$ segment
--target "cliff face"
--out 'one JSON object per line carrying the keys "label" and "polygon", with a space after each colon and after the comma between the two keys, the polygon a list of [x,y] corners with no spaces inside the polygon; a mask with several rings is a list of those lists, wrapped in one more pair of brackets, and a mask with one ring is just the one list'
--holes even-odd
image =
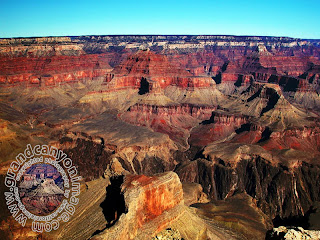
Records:
{"label": "cliff face", "polygon": [[184,105],[168,106],[137,105],[135,105],[129,108],[127,112],[126,112],[121,115],[121,119],[129,123],[141,126],[146,126],[154,130],[154,131],[167,134],[170,138],[176,142],[181,144],[181,146],[186,147],[188,146],[187,140],[190,134],[190,130],[198,124],[199,122],[210,118],[212,112],[216,108],[212,106],[195,106],[187,104],[182,104]]}
{"label": "cliff face", "polygon": [[218,140],[221,140],[227,137],[231,134],[235,132],[235,130],[239,128],[243,125],[247,123],[248,119],[244,116],[238,115],[231,115],[224,113],[212,112],[211,116],[205,120],[198,126],[191,130],[191,134],[189,140],[190,145],[197,146],[205,146],[209,143],[214,142]]}
{"label": "cliff face", "polygon": [[113,89],[120,89],[128,87],[139,89],[143,87],[143,83],[147,84],[145,92],[146,91],[156,92],[171,85],[177,86],[183,88],[203,88],[211,86],[214,83],[210,77],[194,75],[196,73],[191,73],[177,64],[177,62],[171,61],[164,55],[156,54],[153,52],[146,50],[144,51],[140,51],[130,56],[113,70],[112,73],[114,76],[110,82]]}
{"label": "cliff face", "polygon": [[[111,180],[111,184],[105,200],[103,204],[107,221],[115,216],[118,220],[113,226],[109,227],[91,239],[143,239],[154,236],[181,216],[185,210],[182,187],[178,177],[175,173],[171,172],[152,177],[148,177],[143,175],[130,176],[126,176],[121,186],[113,186],[112,182],[116,180]],[[113,192],[112,187],[120,187],[121,189],[118,194],[122,194],[123,202],[118,202],[113,199],[116,196],[107,196]],[[126,204],[123,206],[126,210],[121,212],[121,208],[120,204]]]}
{"label": "cliff face", "polygon": [[11,58],[1,57],[0,59],[1,77],[0,78],[1,84],[7,85],[22,84],[25,86],[53,86],[70,82],[76,82],[95,79],[100,77],[104,78],[105,75],[112,70],[112,69],[108,63],[106,56],[96,55],[66,56],[62,56],[52,55],[54,56],[41,57],[37,58],[33,57],[23,57]]}
{"label": "cliff face", "polygon": [[319,188],[318,184],[314,179],[319,179],[318,166],[310,164],[303,164],[289,169],[285,166],[274,166],[268,161],[260,157],[249,157],[245,160],[239,160],[239,162],[231,164],[224,159],[215,158],[215,161],[200,159],[189,163],[177,170],[177,172],[182,181],[195,182],[200,183],[204,188],[204,192],[208,194],[214,199],[224,199],[234,195],[235,191],[245,192],[257,200],[257,204],[266,214],[272,218],[278,217],[283,218],[287,218],[296,215],[305,215],[309,210],[312,202],[319,201]]}

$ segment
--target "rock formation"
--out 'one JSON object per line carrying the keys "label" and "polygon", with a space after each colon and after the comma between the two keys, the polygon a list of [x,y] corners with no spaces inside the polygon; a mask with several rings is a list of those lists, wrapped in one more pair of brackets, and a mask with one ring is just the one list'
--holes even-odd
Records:
{"label": "rock formation", "polygon": [[320,233],[319,231],[305,230],[304,229],[300,227],[289,229],[283,226],[281,226],[277,228],[274,228],[272,232],[268,233],[268,235],[266,239],[283,239],[287,240],[292,239],[312,239],[316,240],[320,239]]}
{"label": "rock formation", "polygon": [[[113,211],[115,203],[117,210],[121,208],[115,200],[107,197],[105,205],[107,217],[115,217],[119,220],[95,236],[91,239],[147,239],[155,236],[169,226],[174,226],[179,231],[183,238],[187,239],[192,236],[197,239],[206,235],[205,229],[201,226],[192,225],[195,223],[190,221],[187,227],[182,225],[183,221],[186,225],[184,218],[186,214],[191,214],[184,204],[182,186],[177,175],[171,172],[149,177],[142,175],[126,176],[122,185],[119,194],[123,194],[125,209],[120,217],[121,212]],[[199,233],[195,233],[194,228],[198,229]],[[198,219],[195,215],[193,218]],[[202,222],[199,218],[198,221]]]}

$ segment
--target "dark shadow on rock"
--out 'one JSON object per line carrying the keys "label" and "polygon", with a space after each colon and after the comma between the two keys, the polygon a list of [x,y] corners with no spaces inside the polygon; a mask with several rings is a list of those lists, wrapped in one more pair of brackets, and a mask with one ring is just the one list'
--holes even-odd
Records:
{"label": "dark shadow on rock", "polygon": [[100,206],[107,222],[106,228],[108,228],[114,225],[123,213],[127,213],[127,211],[126,207],[123,193],[121,191],[121,184],[123,183],[124,177],[122,176],[118,176],[120,177],[115,177],[111,179],[110,178],[111,183],[110,185],[106,187],[106,197],[104,201],[100,204]]}
{"label": "dark shadow on rock", "polygon": [[296,92],[299,84],[299,80],[297,78],[285,76],[283,76],[280,78],[279,85],[283,87],[283,91],[286,92]]}
{"label": "dark shadow on rock", "polygon": [[252,126],[252,124],[248,123],[244,124],[242,124],[241,127],[235,130],[236,133],[239,134],[246,131],[250,131],[250,130]]}
{"label": "dark shadow on rock", "polygon": [[268,79],[268,83],[277,83],[278,81],[278,76],[274,75],[271,75]]}
{"label": "dark shadow on rock", "polygon": [[285,233],[283,232],[279,233],[279,236],[273,235],[273,230],[268,230],[266,234],[265,240],[283,240],[284,238]]}
{"label": "dark shadow on rock", "polygon": [[259,88],[259,90],[246,100],[248,101],[246,102],[250,102],[256,98],[258,98],[260,96],[262,89],[263,88]]}
{"label": "dark shadow on rock", "polygon": [[293,77],[289,78],[289,79],[286,85],[284,86],[283,91],[286,92],[296,92],[298,88],[299,84],[299,80],[295,78],[291,78]]}
{"label": "dark shadow on rock", "polygon": [[217,83],[215,84],[220,84],[222,79],[222,75],[220,71],[215,77],[212,77],[212,79]]}
{"label": "dark shadow on rock", "polygon": [[146,78],[142,77],[140,82],[140,86],[138,94],[141,95],[143,95],[149,92],[149,83]]}
{"label": "dark shadow on rock", "polygon": [[242,85],[243,81],[243,75],[238,75],[238,79],[237,80],[234,84],[236,87],[240,87]]}
{"label": "dark shadow on rock", "polygon": [[262,132],[261,137],[261,139],[257,142],[259,143],[263,142],[269,139],[270,139],[271,134],[272,132],[269,127],[266,127],[264,131]]}
{"label": "dark shadow on rock", "polygon": [[303,215],[289,217],[283,218],[277,216],[273,219],[273,223],[274,227],[285,226],[291,228],[297,227],[301,227],[305,229],[309,229],[310,225],[309,223],[309,219],[310,215],[316,212],[316,209],[312,207],[310,207],[310,209]]}
{"label": "dark shadow on rock", "polygon": [[261,116],[266,112],[267,112],[275,107],[275,106],[280,98],[280,97],[276,91],[276,90],[269,88],[266,90],[266,94],[268,99],[267,105],[266,107],[262,109],[260,116]]}
{"label": "dark shadow on rock", "polygon": [[211,117],[210,115],[210,119],[202,121],[200,124],[201,125],[206,125],[214,123],[214,118],[216,114],[214,113],[216,112],[212,112]]}

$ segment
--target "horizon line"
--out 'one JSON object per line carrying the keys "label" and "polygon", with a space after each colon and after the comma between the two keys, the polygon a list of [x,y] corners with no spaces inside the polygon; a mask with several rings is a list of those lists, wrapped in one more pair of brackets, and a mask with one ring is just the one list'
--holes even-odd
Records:
{"label": "horizon line", "polygon": [[212,36],[221,37],[225,36],[230,37],[259,37],[263,38],[267,37],[272,38],[285,38],[289,39],[306,40],[320,40],[320,38],[303,38],[297,37],[281,36],[261,35],[239,35],[225,34],[227,35],[219,34],[86,34],[82,35],[58,35],[38,36],[24,36],[4,37],[0,37],[0,39],[9,39],[30,38],[46,38],[53,37],[51,38],[58,37],[83,37],[94,36],[99,37],[99,36],[103,37],[108,36],[112,37],[119,36]]}

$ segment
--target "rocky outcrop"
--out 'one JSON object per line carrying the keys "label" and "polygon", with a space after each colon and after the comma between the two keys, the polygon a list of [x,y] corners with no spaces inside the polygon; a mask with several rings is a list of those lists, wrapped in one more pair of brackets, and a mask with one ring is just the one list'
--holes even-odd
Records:
{"label": "rocky outcrop", "polygon": [[[177,149],[176,145],[167,135],[155,132],[145,127],[135,126],[119,120],[116,116],[105,113],[94,119],[89,119],[81,123],[73,125],[72,130],[77,135],[71,134],[75,139],[70,146],[61,145],[62,148],[72,152],[72,156],[79,160],[79,165],[84,166],[84,171],[88,173],[92,172],[96,174],[103,172],[107,164],[110,163],[110,153],[114,153],[111,157],[116,157],[124,167],[127,170],[131,173],[151,175],[161,172],[173,170],[176,163],[175,162],[172,155]],[[83,141],[77,138],[85,127],[88,136],[88,141]],[[83,152],[91,159],[91,163],[82,160],[87,159],[76,153]],[[88,167],[91,164],[97,164],[97,168]],[[97,141],[90,140],[91,136],[95,136]],[[84,151],[87,147],[89,151]]]}
{"label": "rocky outcrop", "polygon": [[[175,220],[181,215],[184,204],[183,199],[183,193],[181,184],[177,175],[171,172],[152,177],[142,176],[126,176],[121,187],[121,194],[123,194],[127,212],[117,217],[120,219],[111,227],[106,229],[102,232],[92,238],[93,239],[145,239],[154,236]],[[112,208],[111,202],[110,204],[106,204],[106,208]]]}
{"label": "rocky outcrop", "polygon": [[177,230],[168,228],[169,229],[166,229],[157,234],[157,236],[153,237],[152,240],[182,240],[180,233]]}
{"label": "rocky outcrop", "polygon": [[309,230],[305,230],[301,227],[293,228],[287,228],[283,226],[279,226],[281,227],[275,228],[270,232],[267,235],[266,239],[276,239],[283,240],[281,239],[288,240],[298,240],[302,239],[309,240],[319,240],[320,238],[320,231]]}
{"label": "rocky outcrop", "polygon": [[202,185],[195,183],[184,182],[186,183],[182,183],[183,190],[184,196],[184,201],[187,206],[189,206],[196,203],[207,203],[209,202],[209,198],[208,197],[203,191]]}

